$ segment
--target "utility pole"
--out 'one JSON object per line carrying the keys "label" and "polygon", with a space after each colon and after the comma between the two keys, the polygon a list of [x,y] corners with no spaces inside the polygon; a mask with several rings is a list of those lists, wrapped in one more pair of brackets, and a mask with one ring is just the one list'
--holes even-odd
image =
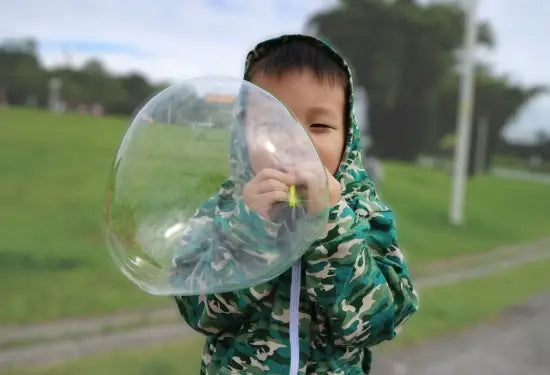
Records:
{"label": "utility pole", "polygon": [[471,133],[471,127],[474,97],[474,92],[473,88],[474,78],[475,46],[477,32],[476,15],[476,9],[478,0],[465,0],[465,14],[466,18],[464,36],[464,49],[462,55],[462,68],[459,103],[457,117],[457,143],[455,147],[455,158],[453,179],[452,194],[449,215],[450,222],[455,225],[462,225],[464,221],[464,207],[466,192],[465,190],[466,186],[468,162]]}

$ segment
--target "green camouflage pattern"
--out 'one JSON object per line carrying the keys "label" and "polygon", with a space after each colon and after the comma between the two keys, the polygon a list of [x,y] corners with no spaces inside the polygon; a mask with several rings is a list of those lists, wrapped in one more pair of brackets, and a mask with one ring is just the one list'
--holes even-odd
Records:
{"label": "green camouflage pattern", "polygon": [[[352,112],[341,166],[335,176],[342,185],[342,199],[330,209],[328,226],[324,238],[318,239],[300,259],[302,271],[299,306],[299,374],[348,375],[370,373],[371,347],[383,341],[392,339],[406,321],[418,308],[418,298],[410,280],[405,260],[397,242],[395,222],[391,209],[379,199],[373,183],[364,169],[361,158],[359,132]],[[180,313],[191,327],[207,336],[200,374],[288,374],[290,366],[290,342],[289,337],[291,268],[276,277],[255,286],[237,291],[194,296],[175,296]],[[351,74],[345,62],[334,50],[319,40],[307,36],[289,35],[261,43],[247,57],[247,68],[264,55],[271,46],[299,38],[318,44],[327,49],[346,70],[351,84]],[[209,205],[212,210],[216,209],[215,200]],[[350,95],[350,105],[354,98]]]}

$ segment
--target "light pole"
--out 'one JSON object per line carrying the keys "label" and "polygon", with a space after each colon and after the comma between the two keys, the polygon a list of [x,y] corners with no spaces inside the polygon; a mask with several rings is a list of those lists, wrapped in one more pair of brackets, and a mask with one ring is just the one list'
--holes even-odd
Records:
{"label": "light pole", "polygon": [[462,55],[462,66],[460,92],[457,117],[457,143],[455,147],[455,157],[452,190],[452,195],[449,213],[449,218],[452,224],[457,225],[463,224],[464,220],[464,204],[466,193],[465,189],[466,185],[471,131],[471,127],[474,96],[473,84],[474,80],[475,45],[477,32],[476,15],[476,8],[479,0],[465,0],[465,14],[464,49]]}
{"label": "light pole", "polygon": [[58,112],[60,109],[60,90],[62,86],[62,82],[61,79],[57,78],[51,78],[49,82],[49,87],[50,91],[49,96],[49,107],[50,111],[54,112]]}

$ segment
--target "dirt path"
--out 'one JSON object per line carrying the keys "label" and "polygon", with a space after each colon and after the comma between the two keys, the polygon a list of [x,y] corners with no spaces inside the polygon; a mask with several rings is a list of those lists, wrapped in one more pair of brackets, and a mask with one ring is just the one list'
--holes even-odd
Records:
{"label": "dirt path", "polygon": [[77,338],[60,338],[50,342],[46,342],[0,351],[0,368],[12,366],[38,366],[53,365],[79,358],[123,348],[128,349],[150,346],[150,345],[167,343],[188,337],[195,333],[183,323],[172,323],[139,328],[124,332],[108,334],[96,333]]}
{"label": "dirt path", "polygon": [[460,257],[452,259],[433,262],[423,265],[422,269],[414,271],[415,284],[418,288],[455,283],[458,281],[482,277],[491,273],[508,268],[515,267],[525,263],[546,259],[550,258],[550,238],[545,238],[540,240],[526,243],[502,246],[489,251]]}
{"label": "dirt path", "polygon": [[[175,308],[141,311],[94,318],[81,318],[62,320],[40,325],[13,326],[0,329],[0,368],[7,366],[54,364],[81,357],[122,348],[142,347],[181,339],[193,334],[180,317]],[[481,277],[496,271],[529,262],[550,258],[550,237],[539,241],[510,246],[504,246],[488,252],[428,264],[416,273],[415,284],[420,288],[457,282],[462,280]]]}
{"label": "dirt path", "polygon": [[512,169],[506,168],[494,168],[491,170],[491,174],[497,177],[522,181],[526,181],[544,184],[550,184],[550,174],[546,173],[538,173],[521,170]]}
{"label": "dirt path", "polygon": [[476,326],[460,333],[451,335],[418,347],[387,351],[383,350],[375,353],[372,374],[395,375],[461,375],[465,374],[502,375],[550,375],[550,303],[550,292],[530,300],[526,303],[505,311],[495,323]]}
{"label": "dirt path", "polygon": [[20,346],[26,343],[41,342],[52,341],[65,338],[71,338],[75,339],[81,337],[95,334],[108,333],[145,326],[149,324],[158,324],[180,320],[179,315],[176,308],[167,308],[158,310],[143,310],[92,318],[82,318],[66,319],[43,324],[39,324],[15,326],[11,326],[4,328],[0,328],[0,350],[3,348]]}

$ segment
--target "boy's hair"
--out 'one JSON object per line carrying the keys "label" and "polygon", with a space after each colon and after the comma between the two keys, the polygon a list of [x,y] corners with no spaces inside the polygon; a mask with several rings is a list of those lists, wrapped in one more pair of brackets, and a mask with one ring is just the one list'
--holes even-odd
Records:
{"label": "boy's hair", "polygon": [[[265,52],[265,56],[259,56],[250,66],[248,70],[245,74],[245,80],[251,81],[255,74],[264,74],[275,75],[279,77],[290,71],[307,69],[311,70],[314,75],[321,83],[340,84],[344,89],[347,98],[350,92],[350,86],[346,71],[335,61],[326,49],[305,40],[295,40],[271,47]],[[348,108],[346,104],[346,118]]]}

